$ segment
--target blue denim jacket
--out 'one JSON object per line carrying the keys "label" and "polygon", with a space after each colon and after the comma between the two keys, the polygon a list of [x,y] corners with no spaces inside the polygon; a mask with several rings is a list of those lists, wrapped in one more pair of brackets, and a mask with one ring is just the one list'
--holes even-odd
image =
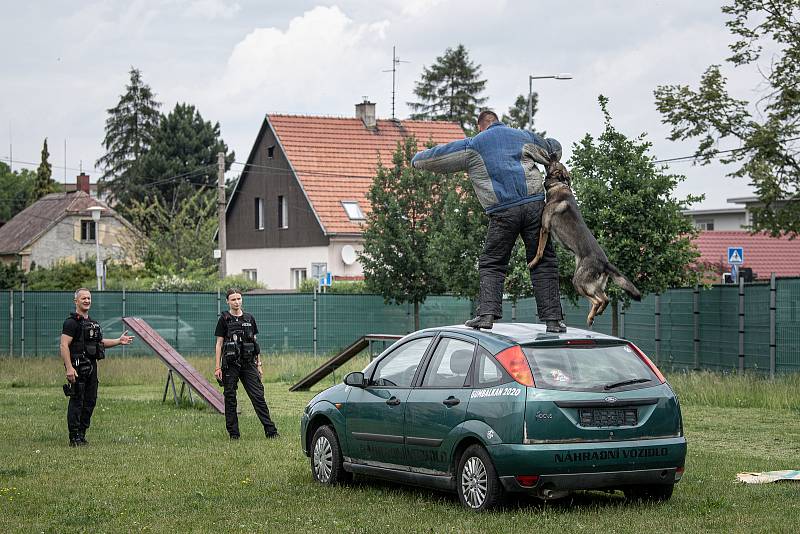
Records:
{"label": "blue denim jacket", "polygon": [[535,133],[511,128],[500,122],[496,122],[478,135],[438,146],[417,153],[412,160],[412,167],[433,172],[446,173],[467,171],[477,196],[487,214],[530,202],[544,199],[543,178],[535,163],[546,165],[561,158],[561,145],[554,139],[545,139]]}

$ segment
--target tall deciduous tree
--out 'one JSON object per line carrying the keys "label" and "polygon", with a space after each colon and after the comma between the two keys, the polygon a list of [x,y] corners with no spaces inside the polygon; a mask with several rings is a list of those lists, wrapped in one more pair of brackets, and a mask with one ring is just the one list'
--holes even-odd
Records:
{"label": "tall deciduous tree", "polygon": [[[800,0],[735,0],[721,10],[731,18],[725,24],[736,40],[728,46],[733,54],[725,60],[735,68],[741,68],[764,59],[769,60],[769,65],[757,64],[763,78],[755,89],[761,94],[753,103],[730,96],[720,65],[712,65],[705,72],[696,91],[681,85],[659,86],[655,92],[656,103],[664,122],[672,126],[670,140],[700,139],[695,155],[703,165],[718,157],[723,163],[740,164],[739,168],[729,175],[749,178],[764,206],[753,209],[752,230],[767,230],[773,235],[788,234],[795,237],[800,230],[800,95]],[[719,142],[728,139],[735,141],[736,151],[720,154]]]}
{"label": "tall deciduous tree", "polygon": [[193,105],[178,103],[168,115],[162,117],[159,126],[153,134],[150,148],[141,158],[139,168],[142,174],[149,178],[143,183],[147,190],[146,196],[157,196],[169,212],[176,213],[180,210],[181,200],[194,194],[197,190],[215,187],[217,183],[217,152],[226,152],[226,171],[236,157],[233,152],[228,153],[226,145],[220,136],[220,124],[205,121]]}
{"label": "tall deciduous tree", "polygon": [[379,163],[376,176],[368,193],[372,209],[368,216],[364,232],[364,248],[360,258],[364,271],[368,289],[383,295],[386,302],[414,304],[415,329],[419,329],[419,306],[430,295],[442,291],[443,285],[429,261],[432,230],[440,224],[438,205],[441,194],[441,177],[429,172],[421,171],[411,167],[411,161],[417,150],[417,141],[412,136],[399,143],[393,155],[391,167]]}
{"label": "tall deciduous tree", "polygon": [[481,79],[480,65],[476,65],[471,61],[467,49],[460,43],[455,49],[447,48],[443,56],[438,57],[430,68],[424,66],[421,80],[416,82],[414,93],[419,101],[407,103],[414,112],[410,118],[417,120],[441,120],[457,122],[462,128],[474,131],[476,126],[478,108],[488,99],[480,96],[486,86],[486,80]]}
{"label": "tall deciduous tree", "polygon": [[0,191],[2,191],[2,197],[0,197],[0,222],[7,222],[26,207],[36,200],[34,193],[35,184],[38,174],[34,171],[24,169],[12,172],[10,168],[7,164],[0,162]]}
{"label": "tall deciduous tree", "polygon": [[52,166],[49,160],[49,152],[47,142],[47,138],[45,138],[43,144],[41,155],[41,161],[36,173],[36,177],[33,194],[34,201],[50,193],[58,190],[56,183],[52,179]]}
{"label": "tall deciduous tree", "polygon": [[161,104],[155,100],[155,95],[149,86],[143,82],[140,71],[131,67],[129,84],[115,107],[108,109],[103,146],[106,152],[95,164],[105,170],[99,181],[100,188],[108,191],[111,199],[117,202],[117,210],[126,215],[130,201],[134,199],[142,200],[147,192],[146,179],[138,168],[139,160],[150,147],[161,116],[158,110]]}
{"label": "tall deciduous tree", "polygon": [[[613,127],[607,105],[609,100],[601,95],[599,101],[605,120],[605,129],[597,140],[588,134],[574,146],[571,159],[572,187],[584,219],[613,264],[634,283],[643,295],[662,292],[671,287],[692,285],[700,279],[700,272],[691,267],[700,255],[691,240],[697,234],[692,223],[681,211],[703,198],[689,194],[684,200],[673,197],[675,188],[685,177],[666,173],[653,162],[655,158],[649,154],[651,143],[645,140],[645,134],[631,140]],[[608,290],[612,306],[612,334],[617,335],[618,303],[628,304],[629,297],[619,288],[610,283]],[[562,280],[571,279],[575,262],[560,261]],[[576,299],[574,286],[562,283],[562,291]]]}

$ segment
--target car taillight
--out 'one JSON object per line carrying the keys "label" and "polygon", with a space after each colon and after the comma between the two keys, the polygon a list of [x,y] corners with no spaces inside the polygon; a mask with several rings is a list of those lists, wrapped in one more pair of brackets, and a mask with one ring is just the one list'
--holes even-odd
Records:
{"label": "car taillight", "polygon": [[685,469],[685,467],[679,467],[676,469],[674,481],[676,482],[680,481],[684,473]]}
{"label": "car taillight", "polygon": [[638,356],[651,370],[657,377],[662,384],[666,382],[665,378],[658,368],[655,365],[639,348],[632,343],[627,343]]}
{"label": "car taillight", "polygon": [[535,385],[531,370],[527,360],[520,347],[517,345],[502,351],[495,356],[497,360],[511,376],[517,382],[525,386],[534,387]]}
{"label": "car taillight", "polygon": [[539,475],[518,475],[514,477],[520,485],[524,487],[531,487],[535,486],[539,479]]}

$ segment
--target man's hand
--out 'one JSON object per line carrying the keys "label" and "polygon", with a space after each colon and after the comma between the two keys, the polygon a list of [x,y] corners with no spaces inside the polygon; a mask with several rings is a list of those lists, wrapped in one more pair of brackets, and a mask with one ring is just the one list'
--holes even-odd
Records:
{"label": "man's hand", "polygon": [[257,362],[257,368],[260,380],[261,379],[263,378],[263,368],[261,362]]}
{"label": "man's hand", "polygon": [[214,374],[214,375],[217,380],[222,380],[222,369],[220,368],[216,368]]}
{"label": "man's hand", "polygon": [[119,339],[119,343],[123,345],[127,345],[131,344],[134,338],[135,337],[127,335],[128,331],[127,330],[122,333]]}
{"label": "man's hand", "polygon": [[71,366],[66,369],[66,378],[69,383],[75,383],[77,379],[78,374],[74,367]]}

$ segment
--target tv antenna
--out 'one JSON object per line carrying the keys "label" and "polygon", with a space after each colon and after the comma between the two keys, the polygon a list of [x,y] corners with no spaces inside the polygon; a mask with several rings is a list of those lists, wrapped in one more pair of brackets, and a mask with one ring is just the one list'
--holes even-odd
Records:
{"label": "tv antenna", "polygon": [[392,72],[392,120],[396,120],[395,113],[396,84],[396,77],[397,65],[400,63],[411,63],[408,61],[400,60],[396,55],[396,46],[393,46],[393,51],[392,68],[387,70],[383,70],[382,72]]}

